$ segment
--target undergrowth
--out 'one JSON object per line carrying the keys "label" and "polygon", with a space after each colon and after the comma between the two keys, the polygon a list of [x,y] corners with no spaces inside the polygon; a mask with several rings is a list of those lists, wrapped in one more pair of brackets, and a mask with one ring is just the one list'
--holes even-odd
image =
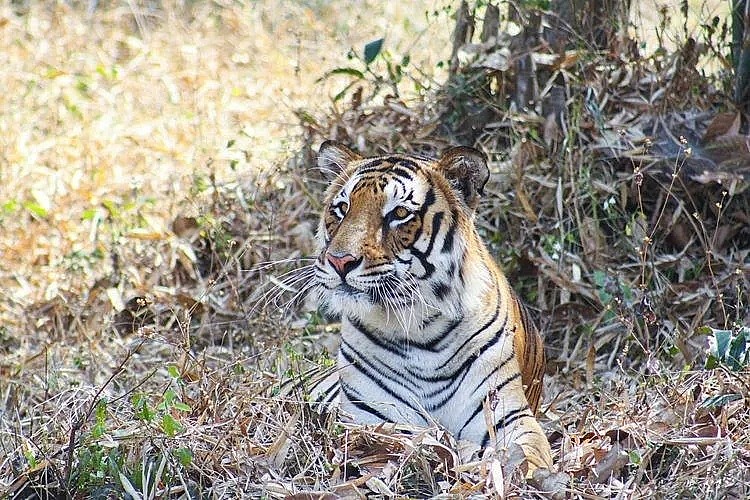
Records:
{"label": "undergrowth", "polygon": [[[553,65],[564,80],[565,114],[551,117],[541,112],[554,80],[539,83],[543,92],[529,109],[513,109],[503,96],[513,84],[514,70],[486,66],[487,56],[510,57],[510,39],[500,36],[479,54],[474,46],[441,87],[410,60],[419,43],[401,55],[379,36],[354,49],[347,61],[319,74],[331,88],[331,111],[297,110],[303,133],[288,161],[244,175],[225,176],[248,168],[255,153],[246,128],[212,139],[206,169],[192,171],[166,210],[157,215],[162,200],[140,182],[119,189],[117,196],[97,196],[76,207],[76,216],[58,229],[90,233],[93,244],[67,245],[59,261],[70,287],[46,285],[33,301],[9,298],[0,327],[0,494],[14,499],[104,496],[143,498],[352,496],[364,494],[409,496],[494,494],[539,497],[546,484],[572,497],[743,497],[750,482],[748,355],[750,308],[748,152],[736,146],[746,140],[726,127],[716,136],[706,134],[727,109],[727,75],[671,71],[684,63],[685,51],[662,48],[646,58],[583,51]],[[312,412],[303,390],[286,382],[307,379],[331,367],[337,329],[298,293],[297,282],[280,287],[287,272],[302,267],[315,250],[313,239],[324,182],[310,167],[317,144],[326,137],[349,143],[364,153],[399,151],[434,153],[456,140],[475,145],[489,155],[493,175],[476,219],[481,233],[543,328],[549,361],[542,423],[553,447],[559,477],[532,485],[504,476],[498,456],[466,453],[450,436],[439,428],[363,427],[341,422],[336,414]],[[75,74],[59,119],[85,123],[91,94],[122,83],[122,66],[103,65]],[[34,190],[21,193],[0,207],[0,219],[17,234],[25,233],[20,218],[34,230],[57,221],[46,198]],[[701,27],[701,58],[726,53],[727,41],[714,21]],[[243,11],[215,5],[201,14],[225,27],[241,22]],[[158,16],[135,17],[132,34],[159,33]],[[138,53],[137,39],[121,38],[121,50]],[[55,268],[40,251],[34,269]],[[169,153],[167,139],[142,149]],[[426,13],[434,19],[452,12],[450,8]],[[148,129],[164,139],[168,125]],[[131,131],[129,141],[154,139]]]}

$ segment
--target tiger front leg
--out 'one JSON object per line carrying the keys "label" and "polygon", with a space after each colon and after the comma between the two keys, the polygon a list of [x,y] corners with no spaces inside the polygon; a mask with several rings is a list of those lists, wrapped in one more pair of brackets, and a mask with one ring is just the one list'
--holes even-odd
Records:
{"label": "tiger front leg", "polygon": [[531,476],[536,469],[550,469],[552,465],[551,448],[548,440],[536,418],[529,412],[520,415],[518,419],[508,425],[503,425],[503,420],[508,418],[506,414],[495,426],[496,449],[500,451],[509,450],[515,445],[520,446],[524,453],[527,464],[527,478]]}

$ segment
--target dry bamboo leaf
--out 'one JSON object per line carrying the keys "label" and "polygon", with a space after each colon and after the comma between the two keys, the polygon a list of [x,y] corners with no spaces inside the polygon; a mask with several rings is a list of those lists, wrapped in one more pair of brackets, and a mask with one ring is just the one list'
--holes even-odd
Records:
{"label": "dry bamboo leaf", "polygon": [[375,493],[383,496],[389,498],[394,498],[396,495],[382,480],[376,477],[371,477],[364,483],[368,488]]}
{"label": "dry bamboo leaf", "polygon": [[571,483],[572,479],[569,474],[562,472],[555,472],[549,469],[536,469],[530,482],[534,486],[554,500],[561,500],[567,497],[566,491]]}
{"label": "dry bamboo leaf", "polygon": [[599,460],[595,467],[590,473],[588,477],[589,481],[596,483],[603,483],[608,481],[614,476],[618,474],[629,462],[629,456],[627,451],[623,450],[619,443],[615,443],[603,458]]}
{"label": "dry bamboo leaf", "polygon": [[284,462],[293,444],[293,438],[300,415],[298,412],[291,415],[291,418],[287,421],[276,439],[266,452],[266,456],[271,460],[275,467],[279,468]]}
{"label": "dry bamboo leaf", "polygon": [[730,135],[735,135],[739,133],[741,120],[741,114],[737,112],[726,112],[724,113],[718,113],[712,120],[707,127],[703,135],[702,141],[705,143],[712,141],[718,137]]}
{"label": "dry bamboo leaf", "polygon": [[586,384],[589,389],[593,387],[595,369],[596,353],[596,349],[595,344],[592,343],[589,347],[586,358]]}

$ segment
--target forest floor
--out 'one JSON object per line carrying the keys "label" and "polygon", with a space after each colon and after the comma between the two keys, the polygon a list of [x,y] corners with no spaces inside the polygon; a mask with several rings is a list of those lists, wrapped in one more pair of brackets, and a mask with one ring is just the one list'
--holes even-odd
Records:
{"label": "forest floor", "polygon": [[[434,150],[459,136],[466,109],[484,111],[487,97],[474,83],[487,67],[465,65],[461,84],[447,84],[454,3],[435,3],[281,1],[249,3],[193,2],[136,7],[134,2],[113,3],[18,2],[0,8],[0,228],[0,498],[50,498],[104,496],[142,498],[246,497],[396,495],[543,495],[540,490],[553,488],[577,497],[744,497],[750,494],[750,445],[747,372],[718,355],[716,369],[705,369],[707,338],[739,335],[750,320],[748,305],[748,194],[745,156],[716,161],[704,130],[727,91],[704,75],[690,73],[689,86],[677,88],[669,57],[623,62],[575,59],[566,69],[572,128],[554,132],[532,113],[494,113],[470,139],[491,154],[494,176],[479,219],[484,236],[541,322],[547,337],[550,365],[541,422],[551,439],[559,474],[526,485],[490,454],[465,458],[458,443],[439,429],[362,428],[310,413],[301,394],[283,392],[281,382],[329,362],[324,347],[335,343],[336,324],[326,325],[311,307],[277,291],[282,275],[314,252],[313,234],[322,186],[308,170],[312,148],[324,138],[337,138],[368,152],[389,149]],[[644,147],[645,131],[679,130],[687,138],[676,146]],[[384,37],[384,48],[371,65],[363,62],[364,45]],[[692,2],[691,31],[713,12],[709,6]],[[583,112],[585,88],[595,88],[600,114]],[[682,45],[668,29],[647,43]],[[739,145],[725,126],[717,140]],[[645,25],[659,9],[641,8]],[[586,161],[605,149],[607,162]],[[690,163],[692,154],[718,168]]]}

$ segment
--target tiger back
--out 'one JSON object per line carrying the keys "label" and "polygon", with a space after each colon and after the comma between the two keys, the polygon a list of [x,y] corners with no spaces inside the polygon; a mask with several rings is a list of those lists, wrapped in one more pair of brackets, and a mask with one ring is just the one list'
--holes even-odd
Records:
{"label": "tiger back", "polygon": [[474,224],[474,213],[490,173],[483,153],[468,147],[449,148],[438,160],[420,156],[395,154],[364,158],[343,145],[328,141],[320,147],[318,166],[331,178],[318,231],[321,250],[315,263],[313,282],[322,307],[341,317],[341,343],[337,359],[337,380],[330,379],[317,389],[320,401],[340,400],[341,409],[357,423],[393,422],[426,425],[437,422],[458,438],[502,448],[518,443],[526,456],[529,470],[551,467],[551,448],[535,416],[540,404],[545,361],[541,336],[479,237]]}

